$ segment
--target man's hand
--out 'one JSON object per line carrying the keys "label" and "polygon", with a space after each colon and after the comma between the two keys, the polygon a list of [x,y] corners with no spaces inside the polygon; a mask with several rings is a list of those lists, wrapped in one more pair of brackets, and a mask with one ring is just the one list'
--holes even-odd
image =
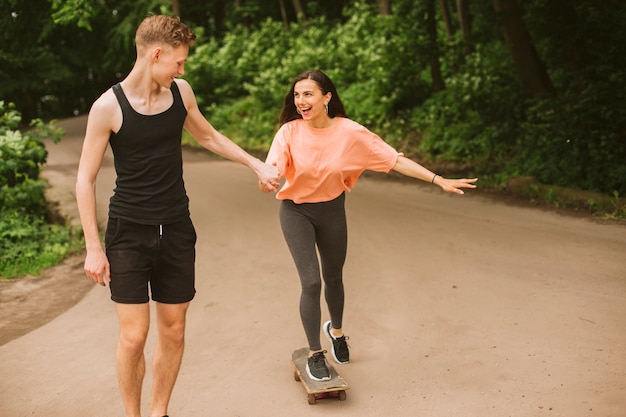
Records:
{"label": "man's hand", "polygon": [[104,252],[101,248],[100,250],[88,250],[87,253],[84,266],[84,270],[88,278],[90,278],[93,282],[105,287],[106,283],[111,281],[110,274],[110,265]]}
{"label": "man's hand", "polygon": [[280,173],[276,165],[271,165],[264,162],[260,168],[259,167],[258,174],[259,180],[258,185],[260,190],[267,193],[272,192],[277,192],[280,186],[279,177]]}

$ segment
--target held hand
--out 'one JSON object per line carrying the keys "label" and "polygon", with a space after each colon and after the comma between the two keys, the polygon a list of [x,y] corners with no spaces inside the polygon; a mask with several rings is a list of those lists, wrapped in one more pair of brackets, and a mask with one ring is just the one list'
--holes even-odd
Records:
{"label": "held hand", "polygon": [[110,265],[104,252],[101,248],[100,250],[92,250],[87,252],[84,266],[84,270],[88,278],[90,278],[95,283],[105,287],[105,282],[110,282]]}
{"label": "held hand", "polygon": [[258,187],[262,192],[266,193],[275,192],[277,191],[279,187],[279,183],[277,182],[271,182],[264,184],[259,179],[258,183]]}
{"label": "held hand", "polygon": [[459,194],[463,196],[464,192],[461,188],[476,188],[475,184],[479,178],[469,179],[447,179],[443,177],[437,175],[434,179],[433,183],[441,187],[444,191]]}
{"label": "held hand", "polygon": [[279,171],[275,164],[272,165],[264,163],[263,168],[259,173],[259,177],[258,186],[260,190],[266,193],[277,192],[280,186],[279,177]]}

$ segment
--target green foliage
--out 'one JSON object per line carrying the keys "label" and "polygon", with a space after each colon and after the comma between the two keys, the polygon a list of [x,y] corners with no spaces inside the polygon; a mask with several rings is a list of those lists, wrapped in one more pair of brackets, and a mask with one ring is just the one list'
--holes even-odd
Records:
{"label": "green foliage", "polygon": [[412,54],[411,44],[400,35],[402,28],[397,17],[378,16],[363,6],[358,6],[343,25],[329,26],[324,18],[313,19],[304,24],[292,23],[287,33],[280,22],[266,20],[256,31],[240,26],[234,29],[220,41],[214,39],[195,48],[186,65],[186,78],[192,85],[198,97],[199,104],[211,122],[241,144],[246,142],[241,138],[256,137],[255,142],[267,148],[276,129],[279,111],[293,78],[302,71],[318,68],[326,72],[334,81],[351,117],[366,125],[383,126],[408,106],[428,97],[428,88],[425,80],[411,77],[411,68],[398,61],[397,57]]}
{"label": "green foliage", "polygon": [[[626,167],[624,97],[624,67],[607,42],[603,42],[600,54],[585,44],[590,63],[575,59],[577,66],[572,68],[571,51],[561,46],[568,31],[592,30],[598,42],[605,36],[595,33],[603,21],[619,21],[619,17],[607,16],[608,5],[600,8],[587,2],[571,7],[561,4],[565,15],[571,17],[584,16],[586,11],[594,10],[592,21],[575,20],[578,27],[565,18],[554,18],[554,6],[540,0],[524,3],[524,10],[539,53],[550,66],[550,76],[559,93],[554,97],[531,97],[526,94],[503,41],[492,5],[472,3],[473,24],[477,29],[468,40],[462,41],[458,33],[448,38],[439,22],[439,39],[446,38],[446,45],[434,49],[427,32],[426,5],[408,1],[394,3],[395,16],[379,16],[372,6],[358,1],[345,9],[342,24],[331,23],[324,17],[311,18],[305,23],[291,23],[287,32],[279,21],[268,19],[255,26],[236,26],[222,39],[213,39],[195,49],[187,64],[187,77],[196,90],[201,107],[214,125],[244,147],[266,150],[275,131],[279,110],[293,77],[305,69],[320,68],[333,78],[350,117],[376,131],[399,150],[411,155],[424,155],[433,160],[456,163],[487,179],[496,187],[503,187],[511,177],[531,175],[546,183],[603,192],[626,194]],[[440,59],[446,88],[436,94],[431,89],[430,59]],[[626,8],[613,8],[615,16],[624,16]],[[473,42],[470,54],[462,49],[466,41]],[[626,40],[623,30],[615,29],[616,38]],[[582,40],[578,32],[567,41]]]}
{"label": "green foliage", "polygon": [[[195,48],[186,65],[187,78],[192,85],[198,97],[199,105],[205,107],[222,104],[243,97],[248,94],[247,87],[252,84],[260,71],[271,68],[283,58],[281,51],[289,47],[288,39],[289,35],[285,33],[280,23],[267,20],[261,26],[259,30],[254,31],[242,26],[236,28],[224,37],[223,41],[212,40]],[[266,99],[259,91],[259,98]],[[266,92],[271,92],[271,88],[265,88]]]}
{"label": "green foliage", "polygon": [[430,87],[420,77],[415,77],[414,64],[421,62],[419,52],[425,44],[424,37],[417,34],[413,37],[402,34],[414,30],[417,23],[397,15],[391,16],[380,16],[361,5],[350,11],[351,16],[344,25],[334,28],[328,36],[332,36],[334,54],[327,67],[329,75],[336,83],[349,115],[363,124],[370,126],[381,126],[393,119],[398,119],[406,110],[423,101],[430,93]]}
{"label": "green foliage", "polygon": [[172,2],[166,0],[124,0],[112,2],[97,0],[73,0],[69,1],[47,0],[3,0],[3,11],[0,15],[0,99],[17,104],[25,119],[67,117],[87,112],[92,102],[112,84],[118,81],[131,68],[135,58],[134,35],[138,23],[150,13],[167,13]]}
{"label": "green foliage", "polygon": [[[463,70],[446,78],[447,89],[435,95],[413,113],[413,122],[423,134],[420,149],[434,159],[471,163],[480,176],[496,178],[498,183],[505,183],[508,178],[519,176],[533,176],[543,183],[599,192],[626,194],[626,116],[624,108],[626,74],[623,67],[607,66],[593,67],[593,75],[577,88],[575,84],[565,87],[575,81],[571,73],[563,69],[553,72],[553,78],[561,93],[553,97],[529,97],[523,91],[511,67],[509,58],[502,44],[491,43],[487,45],[478,45],[474,53],[466,57]],[[587,75],[580,72],[575,78],[580,80]]]}
{"label": "green foliage", "polygon": [[47,0],[35,0],[28,2],[13,0],[8,0],[6,6],[0,16],[0,100],[19,103],[21,109],[27,108],[27,114],[34,118],[37,113],[44,114],[46,109],[56,107],[58,99],[51,91],[53,85],[73,77],[62,57],[56,53],[60,39],[55,38],[56,33],[53,22],[49,15]]}
{"label": "green foliage", "polygon": [[536,205],[558,209],[566,209],[581,213],[588,213],[598,219],[624,222],[626,218],[626,199],[620,197],[618,192],[613,192],[612,196],[607,195],[594,192],[573,190],[570,188],[541,184],[531,177],[523,177],[511,182],[511,187],[515,189],[515,194]]}
{"label": "green foliage", "polygon": [[91,20],[96,13],[98,8],[101,4],[93,2],[89,0],[50,0],[53,10],[52,17],[57,24],[64,25],[75,23],[79,28],[83,28],[91,31],[92,29]]}
{"label": "green foliage", "polygon": [[475,52],[467,57],[464,71],[452,75],[446,79],[446,89],[430,98],[424,105],[415,109],[412,122],[424,133],[421,149],[433,158],[462,162],[472,162],[480,165],[483,170],[501,169],[500,162],[511,150],[519,131],[516,121],[522,118],[522,104],[524,100],[517,80],[510,66],[506,65],[507,60],[506,51],[503,45],[496,44],[488,48],[478,46]]}
{"label": "green foliage", "polygon": [[[267,149],[277,126],[279,108],[294,76],[305,69],[320,68],[333,78],[350,117],[370,128],[408,155],[422,155],[440,162],[462,164],[464,169],[501,188],[511,177],[531,175],[548,184],[626,195],[626,122],[624,102],[626,57],[619,48],[626,42],[626,2],[581,0],[575,2],[538,0],[518,1],[526,29],[556,91],[555,97],[531,97],[526,94],[504,43],[500,23],[491,2],[469,2],[472,28],[467,36],[460,34],[457,11],[451,6],[452,34],[444,26],[439,2],[436,11],[438,41],[433,43],[428,30],[428,3],[409,0],[395,0],[392,5],[393,16],[379,16],[375,2],[319,0],[304,1],[306,18],[296,18],[291,2],[285,1],[288,22],[283,22],[275,0],[244,1],[241,8],[233,2],[180,0],[181,17],[201,35],[188,61],[186,77],[195,89],[201,109],[218,129],[246,148]],[[0,16],[0,99],[18,102],[23,112],[54,117],[67,114],[68,110],[84,112],[91,101],[130,70],[134,57],[133,37],[136,26],[147,13],[170,13],[168,0],[122,0],[110,3],[99,0],[34,0],[30,2],[6,0],[9,12]],[[446,88],[434,93],[430,63],[438,58]],[[26,162],[19,168],[8,161],[3,169],[21,173],[34,162]]]}
{"label": "green foliage", "polygon": [[212,105],[207,109],[207,113],[211,114],[211,118],[214,122],[215,127],[220,131],[237,142],[242,147],[248,150],[266,151],[269,139],[276,126],[276,116],[275,112],[259,112],[260,104],[254,97],[247,97],[245,98],[221,105]]}
{"label": "green foliage", "polygon": [[[44,145],[35,135],[24,135],[18,130],[14,130],[22,118],[12,105],[8,105],[6,111],[4,102],[0,101],[0,112],[4,114],[1,119],[2,125],[0,125],[0,187],[7,187],[12,188],[29,180],[37,180],[39,177],[40,165],[44,163],[48,154]],[[10,192],[4,191],[0,200],[0,208],[5,206],[7,201],[10,197]],[[36,121],[40,129],[44,127]]]}
{"label": "green foliage", "polygon": [[580,94],[565,94],[559,98],[532,101],[527,111],[528,116],[522,125],[523,130],[519,136],[518,151],[512,159],[512,163],[520,171],[533,176],[545,183],[601,192],[607,194],[626,192],[626,142],[624,138],[626,130],[626,110],[622,104],[626,98],[624,92],[614,89],[614,85],[624,84],[623,79],[626,75],[623,71],[612,74],[606,81],[600,81],[591,85]]}
{"label": "green foliage", "polygon": [[0,100],[0,278],[11,278],[27,274],[38,274],[41,269],[58,263],[70,252],[80,247],[81,237],[69,227],[46,223],[47,214],[44,195],[45,183],[40,177],[41,168],[48,156],[42,138],[50,138],[55,142],[59,140],[63,132],[52,123],[46,124],[36,119],[31,122],[31,129],[24,132],[16,130],[21,121],[21,116],[13,104],[6,105]]}
{"label": "green foliage", "polygon": [[[321,50],[312,51],[308,50],[292,59],[297,50],[294,43],[302,42],[301,35],[307,30],[296,24],[291,25],[291,32],[285,32],[280,22],[266,20],[256,32],[240,26],[228,34],[222,42],[212,41],[204,45],[198,46],[188,61],[186,77],[193,87],[198,97],[199,104],[215,127],[227,134],[241,145],[245,145],[249,137],[261,138],[261,147],[267,147],[275,129],[279,110],[290,81],[295,75],[308,67],[308,58],[320,54]],[[306,32],[308,36],[322,36],[321,32]]]}
{"label": "green foliage", "polygon": [[0,278],[16,278],[27,274],[38,275],[43,269],[57,264],[69,254],[77,251],[82,247],[80,231],[64,226],[47,224],[41,216],[28,214],[15,210],[1,210],[2,219],[0,223]]}

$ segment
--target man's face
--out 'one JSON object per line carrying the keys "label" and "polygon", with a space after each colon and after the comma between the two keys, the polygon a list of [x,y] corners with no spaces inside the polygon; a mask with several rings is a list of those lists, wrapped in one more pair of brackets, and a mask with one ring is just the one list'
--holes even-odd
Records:
{"label": "man's face", "polygon": [[154,77],[157,82],[164,87],[169,88],[174,79],[180,76],[184,75],[184,66],[188,57],[189,45],[181,45],[177,47],[167,46],[168,45],[155,47],[152,54],[154,68]]}

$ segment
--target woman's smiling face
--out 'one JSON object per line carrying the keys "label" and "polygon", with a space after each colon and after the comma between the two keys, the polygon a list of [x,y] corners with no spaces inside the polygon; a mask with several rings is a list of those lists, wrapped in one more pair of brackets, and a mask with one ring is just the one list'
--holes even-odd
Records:
{"label": "woman's smiling face", "polygon": [[294,87],[294,104],[304,120],[315,125],[324,124],[329,118],[326,112],[325,107],[333,96],[330,92],[324,95],[319,85],[314,81],[310,79],[306,79],[297,82]]}

